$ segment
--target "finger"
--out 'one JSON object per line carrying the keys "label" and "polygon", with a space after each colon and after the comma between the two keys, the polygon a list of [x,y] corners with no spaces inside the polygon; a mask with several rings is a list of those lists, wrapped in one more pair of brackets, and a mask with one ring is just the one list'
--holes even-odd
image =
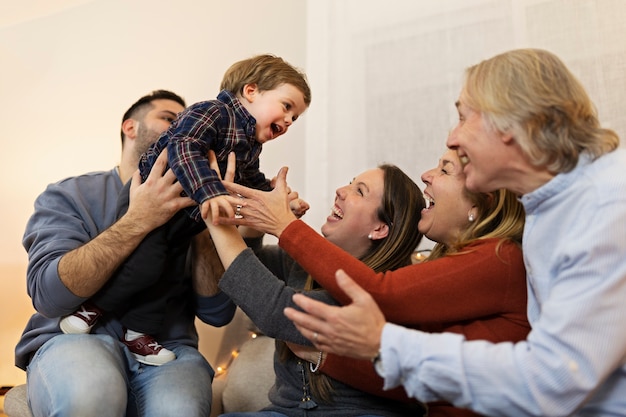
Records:
{"label": "finger", "polygon": [[301,334],[305,337],[312,342],[315,347],[320,350],[325,350],[321,348],[325,345],[324,340],[324,336],[320,333],[316,331],[313,331],[309,329],[304,329],[300,330]]}
{"label": "finger", "polygon": [[142,181],[141,175],[139,169],[137,169],[133,174],[131,178],[131,182],[130,189],[129,193],[132,194],[135,189],[141,185]]}
{"label": "finger", "polygon": [[[302,334],[303,334],[307,331],[309,331],[311,330],[298,324],[297,325],[295,321],[294,324],[294,325],[298,331]],[[287,309],[285,309],[285,314],[287,311]]]}
{"label": "finger", "polygon": [[[250,201],[239,196],[228,195],[224,195],[224,204],[223,206],[227,214],[234,214],[236,206],[247,206],[250,202]],[[227,217],[232,217],[231,215]]]}
{"label": "finger", "polygon": [[162,177],[164,181],[170,184],[175,188],[178,188],[178,193],[182,193],[183,189],[182,185],[178,181],[174,173],[171,169],[167,169],[166,171],[162,173]]}
{"label": "finger", "polygon": [[229,192],[238,194],[246,198],[253,198],[259,190],[252,189],[245,186],[228,181],[224,180],[223,184]]}
{"label": "finger", "polygon": [[213,223],[216,224],[217,222],[216,218],[217,220],[220,216],[220,214],[219,212],[220,206],[216,203],[212,201],[210,203],[210,209]]}
{"label": "finger", "polygon": [[245,218],[230,217],[220,216],[219,218],[215,219],[213,219],[213,223],[217,225],[221,225],[242,226],[248,226],[248,223]]}
{"label": "finger", "polygon": [[234,182],[236,167],[236,155],[234,152],[230,152],[228,155],[226,172],[224,180],[232,182],[233,180]]}
{"label": "finger", "polygon": [[296,199],[298,200],[294,200],[289,203],[291,209],[294,214],[302,216],[310,208],[307,202],[301,199]]}
{"label": "finger", "polygon": [[[235,210],[234,212],[233,207],[229,201],[234,199],[230,196],[226,196],[225,195],[226,199],[220,201],[220,206],[223,211],[225,216],[229,218],[234,218],[235,216]],[[238,199],[235,200],[239,200],[239,205],[241,205],[241,199],[236,198]]]}
{"label": "finger", "polygon": [[192,206],[197,204],[194,200],[188,197],[187,197],[180,196],[175,199],[174,204],[180,209]]}
{"label": "finger", "polygon": [[[301,334],[315,344],[320,342],[320,330],[323,324],[322,321],[306,313],[302,312],[288,306],[284,311],[285,316],[293,322],[295,326]],[[317,333],[317,337],[313,336]]]}
{"label": "finger", "polygon": [[279,171],[277,177],[276,176],[275,188],[287,190],[285,189],[288,189],[287,181],[287,177],[288,167],[282,167]]}
{"label": "finger", "polygon": [[168,160],[167,153],[167,149],[163,149],[163,150],[159,155],[156,160],[148,176],[149,177],[157,176],[159,177],[163,176],[163,174],[167,165]]}
{"label": "finger", "polygon": [[200,205],[201,217],[206,221],[212,221],[212,219],[208,218],[211,213],[210,210],[210,203],[206,202]]}
{"label": "finger", "polygon": [[222,179],[220,171],[219,166],[215,152],[212,150],[210,150],[208,156],[209,163],[209,167],[215,171],[220,179]]}
{"label": "finger", "polygon": [[292,298],[295,304],[302,308],[305,312],[310,314],[311,322],[313,319],[321,321],[326,321],[328,317],[332,314],[332,310],[338,307],[331,306],[327,304],[313,299],[309,297],[302,294],[294,294]]}
{"label": "finger", "polygon": [[292,298],[295,304],[299,306],[304,311],[301,311],[288,307],[284,309],[284,314],[297,325],[309,330],[312,332],[316,331],[321,333],[325,325],[327,318],[335,307],[329,305],[315,300],[302,294],[294,294]]}

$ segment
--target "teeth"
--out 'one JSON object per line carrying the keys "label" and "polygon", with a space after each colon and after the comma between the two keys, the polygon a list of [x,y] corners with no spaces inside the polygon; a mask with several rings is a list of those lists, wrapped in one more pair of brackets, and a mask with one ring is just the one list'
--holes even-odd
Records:
{"label": "teeth", "polygon": [[464,165],[468,163],[469,162],[469,158],[466,156],[461,156],[460,159],[461,163]]}
{"label": "teeth", "polygon": [[337,206],[333,206],[332,210],[331,211],[333,215],[341,219],[343,218],[343,213]]}
{"label": "teeth", "polygon": [[427,208],[433,207],[435,203],[434,201],[431,197],[427,196],[425,197],[426,203]]}

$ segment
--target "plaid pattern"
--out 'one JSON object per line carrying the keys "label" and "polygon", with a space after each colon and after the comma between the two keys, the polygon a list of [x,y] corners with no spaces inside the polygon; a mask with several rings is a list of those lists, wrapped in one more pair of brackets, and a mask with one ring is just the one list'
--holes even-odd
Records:
{"label": "plaid pattern", "polygon": [[[216,153],[222,174],[224,173],[228,154],[235,151],[237,161],[236,182],[256,189],[271,190],[269,181],[260,170],[259,157],[263,146],[255,140],[256,120],[232,93],[224,90],[213,100],[196,103],[183,111],[170,127],[140,158],[139,168],[144,181],[159,155],[166,147],[168,151],[168,167],[173,171],[186,194],[199,204],[215,196],[227,194],[216,172],[210,168],[207,155],[210,149]],[[193,207],[189,216],[202,223],[198,207]]]}

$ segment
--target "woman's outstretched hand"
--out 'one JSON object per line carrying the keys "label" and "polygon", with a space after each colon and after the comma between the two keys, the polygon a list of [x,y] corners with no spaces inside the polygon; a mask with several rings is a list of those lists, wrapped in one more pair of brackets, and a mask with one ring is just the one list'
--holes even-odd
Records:
{"label": "woman's outstretched hand", "polygon": [[298,206],[302,212],[308,210],[308,204],[297,198],[297,194],[292,193],[287,184],[286,179],[288,168],[282,167],[275,180],[275,186],[273,190],[268,192],[253,189],[228,181],[222,181],[228,191],[241,197],[230,197],[232,203],[236,206],[241,206],[235,211],[240,215],[234,218],[221,216],[212,220],[224,224],[231,224],[249,226],[259,231],[279,237],[283,230],[293,221],[298,219],[290,205]]}

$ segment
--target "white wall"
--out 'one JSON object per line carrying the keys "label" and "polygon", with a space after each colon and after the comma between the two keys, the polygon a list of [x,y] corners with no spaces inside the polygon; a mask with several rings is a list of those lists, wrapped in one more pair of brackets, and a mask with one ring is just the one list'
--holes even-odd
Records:
{"label": "white wall", "polygon": [[[32,310],[25,292],[25,274],[26,254],[20,243],[25,224],[32,211],[33,201],[48,183],[82,172],[112,168],[119,161],[120,145],[119,132],[122,114],[136,99],[154,89],[163,88],[177,92],[190,103],[215,97],[224,71],[234,62],[258,53],[273,53],[302,68],[306,68],[306,4],[304,0],[179,0],[174,2],[159,0],[22,0],[18,2],[3,0],[0,9],[0,137],[2,154],[0,189],[2,212],[0,219],[0,276],[3,281],[0,297],[0,385],[11,385],[24,380],[24,373],[13,366],[13,349]],[[292,189],[303,189],[305,114],[286,136],[265,146],[261,166],[270,177],[283,165],[291,166]],[[216,335],[209,333],[202,338],[205,352],[211,357],[216,345],[210,341]]]}
{"label": "white wall", "polygon": [[454,103],[459,94],[464,68],[506,50],[521,47],[537,47],[549,49],[560,56],[585,85],[598,108],[601,121],[626,139],[626,120],[621,111],[626,84],[626,25],[622,22],[626,12],[626,2],[622,0],[391,0],[382,1],[342,0],[316,0],[308,3],[307,72],[317,82],[314,92],[316,99],[307,116],[306,147],[306,197],[315,204],[306,217],[310,223],[320,225],[330,209],[332,194],[337,187],[346,183],[358,173],[384,162],[396,163],[421,185],[420,174],[435,165],[444,150],[447,132],[454,126],[457,116]]}

